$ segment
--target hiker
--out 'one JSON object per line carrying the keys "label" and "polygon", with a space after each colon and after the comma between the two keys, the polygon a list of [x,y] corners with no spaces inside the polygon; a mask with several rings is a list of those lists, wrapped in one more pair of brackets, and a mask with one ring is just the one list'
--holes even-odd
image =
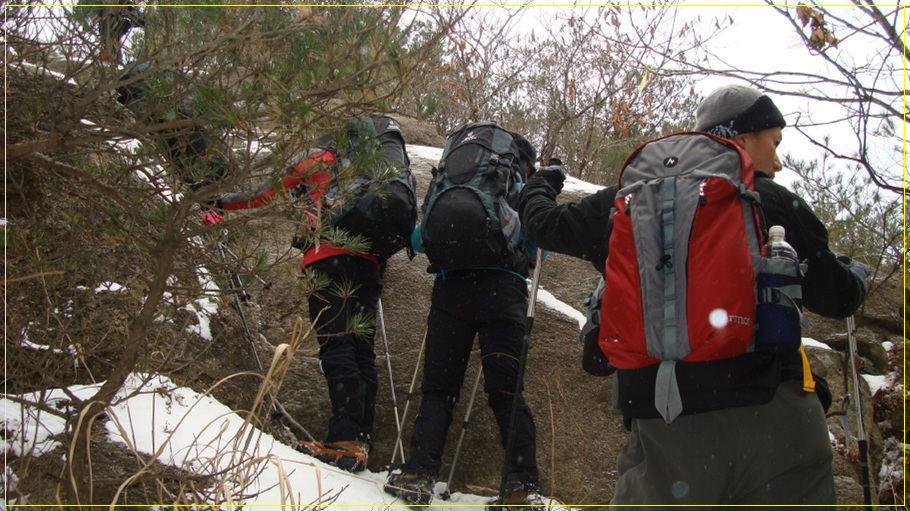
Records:
{"label": "hiker", "polygon": [[[435,483],[439,476],[447,433],[463,383],[475,336],[479,341],[485,392],[497,422],[503,448],[512,434],[512,449],[505,458],[504,501],[493,500],[492,505],[520,506],[532,511],[541,502],[536,461],[536,431],[531,411],[519,393],[513,430],[509,431],[519,374],[519,364],[527,320],[528,276],[532,258],[517,227],[517,192],[526,175],[533,173],[537,150],[521,136],[507,131],[493,123],[470,123],[452,132],[423,204],[424,216],[411,238],[415,251],[426,253],[430,263],[428,271],[436,274],[427,321],[421,403],[412,433],[410,459],[396,472],[390,474],[384,489],[413,505],[427,505],[433,500]],[[502,224],[515,226],[495,239],[483,238]],[[485,197],[494,210],[506,213],[501,215],[484,209],[478,197]],[[487,188],[484,176],[497,176]],[[503,238],[514,240],[502,249]],[[492,255],[490,246],[500,247]],[[479,225],[471,229],[475,217]]]}
{"label": "hiker", "polygon": [[[310,232],[296,239],[295,246],[303,251],[301,271],[315,273],[316,280],[325,279],[325,284],[308,298],[309,315],[317,334],[321,370],[326,379],[332,409],[326,437],[322,442],[301,441],[295,449],[346,471],[357,472],[365,470],[373,443],[372,438],[378,382],[374,348],[375,322],[382,287],[382,276],[389,257],[404,246],[415,223],[417,214],[405,144],[399,123],[388,117],[378,116],[348,122],[345,141],[349,149],[339,154],[323,136],[316,148],[283,179],[285,192],[312,201],[311,224],[304,227]],[[357,251],[344,240],[321,237],[326,230],[317,223],[317,218],[330,220],[334,227],[344,227],[340,214],[348,211],[340,206],[332,207],[330,196],[352,203],[336,183],[335,176],[353,163],[359,165],[393,165],[406,179],[404,202],[392,202],[399,195],[386,189],[381,199],[374,196],[365,203],[393,205],[397,211],[382,211],[382,218],[367,218],[367,224],[377,231],[371,244]],[[227,193],[218,202],[218,207],[227,211],[265,206],[277,197],[275,190],[267,190],[254,196]],[[405,224],[394,237],[401,240],[384,243],[378,230],[383,227],[393,227],[397,220]],[[364,192],[369,188],[365,185],[348,193]],[[356,323],[366,326],[358,330]]]}
{"label": "hiker", "polygon": [[[611,504],[659,507],[669,505],[820,505],[835,510],[835,490],[832,469],[833,456],[827,429],[822,381],[815,381],[817,392],[810,392],[813,381],[803,349],[776,353],[757,350],[726,359],[701,362],[675,361],[675,382],[683,403],[681,414],[669,421],[660,415],[655,396],[656,365],[639,369],[615,369],[614,401],[632,435],[617,459],[619,477]],[[832,318],[846,318],[859,307],[867,291],[868,268],[841,263],[829,249],[827,230],[804,200],[771,179],[782,167],[776,153],[786,121],[769,97],[752,88],[732,84],[715,90],[697,107],[696,130],[720,136],[742,149],[755,164],[754,187],[760,196],[760,215],[765,226],[783,225],[787,240],[807,266],[802,285],[802,305],[815,313]],[[539,170],[523,190],[519,210],[530,240],[545,249],[587,259],[604,273],[609,250],[611,208],[623,206],[612,186],[577,202],[556,205],[566,174],[558,167]],[[610,306],[626,307],[631,321],[633,304],[615,303]],[[606,292],[604,305],[612,299]]]}
{"label": "hiker", "polygon": [[129,0],[78,0],[76,14],[84,19],[93,21],[96,25],[100,44],[99,60],[103,62],[119,63],[121,50],[124,38],[131,29],[145,26],[145,22],[139,7]]}
{"label": "hiker", "polygon": [[[117,100],[134,113],[139,121],[147,125],[171,123],[176,124],[186,124],[174,121],[173,117],[180,121],[199,121],[203,117],[193,110],[187,93],[180,97],[181,91],[177,90],[173,71],[155,68],[153,63],[141,62],[130,67],[122,74],[117,92]],[[188,187],[191,192],[200,192],[204,188],[221,180],[229,171],[232,161],[232,152],[221,140],[207,132],[200,122],[163,131],[160,136],[163,140],[163,156],[177,171],[178,176]],[[206,195],[202,198],[203,207],[202,214],[204,220],[207,214],[220,219],[209,207],[213,201],[212,196]],[[163,102],[162,93],[166,96],[171,103]]]}

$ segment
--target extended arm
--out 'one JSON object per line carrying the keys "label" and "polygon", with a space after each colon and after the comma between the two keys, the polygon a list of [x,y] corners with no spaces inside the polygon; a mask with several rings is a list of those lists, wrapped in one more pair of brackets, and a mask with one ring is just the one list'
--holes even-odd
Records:
{"label": "extended arm", "polygon": [[616,193],[616,187],[609,187],[601,190],[576,202],[557,204],[556,198],[561,188],[561,181],[557,184],[545,168],[539,171],[530,179],[523,189],[519,201],[519,211],[523,228],[529,240],[537,246],[545,250],[562,253],[590,261],[599,272],[603,273],[608,250],[608,245],[610,213]]}

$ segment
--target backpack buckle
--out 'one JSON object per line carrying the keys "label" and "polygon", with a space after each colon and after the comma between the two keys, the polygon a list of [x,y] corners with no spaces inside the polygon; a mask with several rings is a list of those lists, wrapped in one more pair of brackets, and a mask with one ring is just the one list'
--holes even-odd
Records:
{"label": "backpack buckle", "polygon": [[759,303],[770,303],[772,304],[781,302],[781,292],[778,288],[774,287],[768,287],[759,290]]}

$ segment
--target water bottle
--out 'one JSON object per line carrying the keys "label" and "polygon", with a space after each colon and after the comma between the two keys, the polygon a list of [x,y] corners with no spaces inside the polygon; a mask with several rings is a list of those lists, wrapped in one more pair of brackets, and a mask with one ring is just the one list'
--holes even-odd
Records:
{"label": "water bottle", "polygon": [[758,301],[756,308],[756,351],[783,353],[798,349],[801,339],[802,296],[800,282],[802,271],[797,253],[785,239],[785,228],[776,224],[769,229],[769,240],[762,250],[761,269],[757,277]]}
{"label": "water bottle", "polygon": [[777,258],[792,261],[798,261],[798,257],[796,251],[785,239],[785,228],[779,225],[770,226],[769,233],[769,239],[762,249],[762,256],[766,258]]}

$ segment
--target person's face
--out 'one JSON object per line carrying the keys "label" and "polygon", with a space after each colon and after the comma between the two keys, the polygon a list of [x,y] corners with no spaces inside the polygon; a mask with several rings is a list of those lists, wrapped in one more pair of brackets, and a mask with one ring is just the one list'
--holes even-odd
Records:
{"label": "person's face", "polygon": [[776,127],[757,132],[738,135],[733,140],[750,156],[753,161],[755,169],[761,171],[772,178],[782,167],[781,162],[777,155],[777,148],[781,142],[782,138],[782,127]]}

